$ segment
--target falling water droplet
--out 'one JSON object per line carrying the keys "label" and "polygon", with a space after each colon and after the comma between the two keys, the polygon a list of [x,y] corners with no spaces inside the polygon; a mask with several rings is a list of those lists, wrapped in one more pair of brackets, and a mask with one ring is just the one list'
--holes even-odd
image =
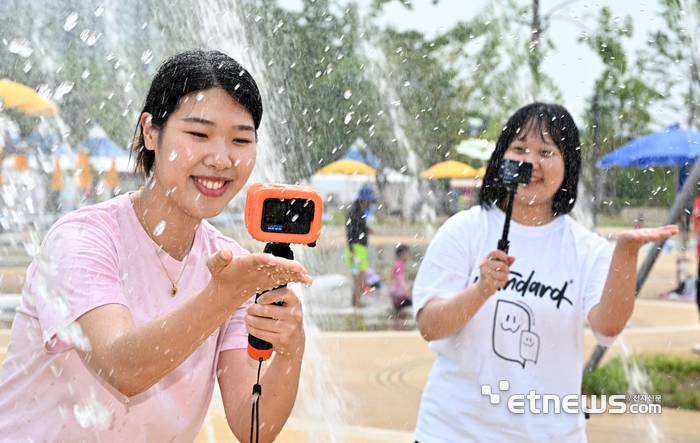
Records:
{"label": "falling water droplet", "polygon": [[259,15],[257,15],[254,19],[255,22],[258,22],[263,18]]}
{"label": "falling water droplet", "polygon": [[104,11],[104,7],[101,5],[98,5],[94,11],[94,15],[97,17],[101,16]]}
{"label": "falling water droplet", "polygon": [[344,119],[344,123],[346,124],[350,123],[351,120],[352,122],[352,116],[354,113],[355,112],[350,112],[348,113],[347,113]]}
{"label": "falling water droplet", "polygon": [[73,412],[76,419],[81,427],[102,431],[107,429],[111,426],[113,418],[113,411],[105,405],[101,404],[95,397],[94,392],[91,397],[83,399],[74,405]]}
{"label": "falling water droplet", "polygon": [[74,29],[77,24],[78,18],[78,14],[75,12],[71,12],[73,13],[69,14],[65,21],[64,20],[63,28],[65,31],[69,31],[73,29]]}
{"label": "falling water droplet", "polygon": [[395,106],[396,107],[400,106],[401,105],[401,101],[399,100],[393,100],[395,101],[391,101],[391,104]]}
{"label": "falling water droplet", "polygon": [[142,54],[140,59],[142,63],[147,64],[151,63],[153,59],[153,54],[151,50],[147,48]]}
{"label": "falling water droplet", "polygon": [[80,35],[80,39],[88,46],[94,46],[102,35],[103,34],[96,31],[91,31],[85,28]]}
{"label": "falling water droplet", "polygon": [[34,64],[30,61],[28,60],[24,63],[22,68],[23,72],[27,73],[32,69],[33,65]]}
{"label": "falling water droplet", "polygon": [[200,100],[204,99],[205,95],[203,92],[199,92],[196,96],[196,100],[198,101],[202,101]]}
{"label": "falling water droplet", "polygon": [[82,80],[83,79],[87,79],[90,75],[90,71],[86,69],[85,69],[81,75]]}
{"label": "falling water droplet", "polygon": [[404,87],[406,87],[410,86],[410,81],[405,81],[403,84]]}
{"label": "falling water droplet", "polygon": [[8,45],[8,50],[12,53],[17,54],[24,58],[28,58],[33,52],[33,48],[30,41],[23,38],[14,38]]}
{"label": "falling water droplet", "polygon": [[240,165],[241,161],[240,159],[236,159],[234,163],[234,166],[236,166]]}
{"label": "falling water droplet", "polygon": [[122,111],[121,116],[124,117],[128,114],[130,110],[130,106],[132,102],[132,100],[129,100],[129,101],[125,107],[124,107]]}
{"label": "falling water droplet", "polygon": [[163,220],[157,224],[153,231],[153,235],[157,237],[163,234],[164,231],[166,226],[166,222]]}
{"label": "falling water droplet", "polygon": [[168,158],[169,161],[172,162],[178,157],[178,153],[175,151],[171,151]]}
{"label": "falling water droplet", "polygon": [[62,82],[56,89],[53,94],[53,98],[56,100],[60,100],[61,99],[72,90],[74,86],[74,82]]}
{"label": "falling water droplet", "polygon": [[614,20],[615,23],[618,23],[621,19],[621,17],[620,16],[616,16]]}
{"label": "falling water droplet", "polygon": [[283,86],[278,89],[278,94],[280,94],[285,91],[285,87]]}
{"label": "falling water droplet", "polygon": [[343,95],[343,96],[346,100],[350,98],[352,95],[352,94],[351,90],[346,90]]}

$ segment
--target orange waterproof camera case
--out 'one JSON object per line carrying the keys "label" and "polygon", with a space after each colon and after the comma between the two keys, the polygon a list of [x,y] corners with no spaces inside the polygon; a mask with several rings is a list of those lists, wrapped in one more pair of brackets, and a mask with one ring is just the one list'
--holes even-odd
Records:
{"label": "orange waterproof camera case", "polygon": [[315,243],[321,233],[323,205],[320,194],[311,187],[303,185],[292,185],[269,183],[255,183],[248,190],[244,217],[246,228],[253,238],[260,241],[267,242],[309,245]]}

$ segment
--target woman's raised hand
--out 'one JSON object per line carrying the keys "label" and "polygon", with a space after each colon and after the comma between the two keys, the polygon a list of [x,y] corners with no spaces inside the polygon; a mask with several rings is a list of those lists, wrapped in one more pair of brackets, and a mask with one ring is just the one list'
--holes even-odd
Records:
{"label": "woman's raised hand", "polygon": [[679,233],[679,229],[677,225],[667,225],[656,228],[649,228],[635,229],[624,231],[618,236],[617,245],[619,247],[625,248],[631,252],[636,253],[644,244],[668,238]]}
{"label": "woman's raised hand", "polygon": [[235,309],[248,299],[253,296],[289,283],[300,283],[311,285],[313,281],[301,264],[293,260],[289,260],[266,253],[255,253],[248,255],[233,256],[232,252],[228,249],[222,249],[208,258],[207,263],[219,302],[219,306],[226,309]]}
{"label": "woman's raised hand", "polygon": [[509,256],[504,252],[500,250],[493,250],[486,256],[480,265],[480,275],[479,279],[476,283],[480,293],[484,295],[490,296],[495,293],[498,289],[504,287],[508,280],[509,268],[515,261],[515,257]]}

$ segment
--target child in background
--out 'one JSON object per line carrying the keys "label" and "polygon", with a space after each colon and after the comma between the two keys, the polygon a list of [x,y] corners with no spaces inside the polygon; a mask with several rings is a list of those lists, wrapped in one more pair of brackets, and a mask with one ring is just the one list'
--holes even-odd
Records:
{"label": "child in background", "polygon": [[410,257],[410,250],[408,246],[400,243],[396,248],[396,260],[392,269],[390,291],[394,308],[398,310],[412,305],[412,301],[410,297],[411,290],[407,282],[407,276],[406,263]]}

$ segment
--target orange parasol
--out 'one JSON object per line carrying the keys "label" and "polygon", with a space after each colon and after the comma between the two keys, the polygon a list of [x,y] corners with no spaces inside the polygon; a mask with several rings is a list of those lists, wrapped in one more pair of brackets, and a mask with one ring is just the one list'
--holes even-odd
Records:
{"label": "orange parasol", "polygon": [[78,187],[84,189],[88,189],[93,186],[92,173],[90,167],[89,158],[87,152],[79,150],[78,154],[78,158],[76,168],[76,173],[79,180]]}
{"label": "orange parasol", "polygon": [[50,186],[52,191],[58,191],[62,190],[63,186],[63,172],[60,165],[60,158],[57,156],[54,173],[52,177],[51,184]]}
{"label": "orange parasol", "polygon": [[112,157],[112,165],[111,169],[108,174],[106,180],[106,188],[112,190],[118,188],[120,184],[119,177],[116,165],[116,158]]}

